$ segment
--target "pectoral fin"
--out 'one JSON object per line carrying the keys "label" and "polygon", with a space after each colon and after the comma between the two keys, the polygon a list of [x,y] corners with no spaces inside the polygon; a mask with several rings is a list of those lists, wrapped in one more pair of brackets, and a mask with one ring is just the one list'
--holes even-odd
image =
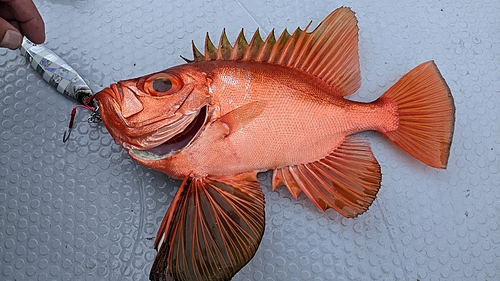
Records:
{"label": "pectoral fin", "polygon": [[381,178],[380,167],[373,155],[368,143],[362,138],[349,136],[333,153],[316,162],[276,169],[273,176],[273,188],[282,183],[288,188],[296,199],[301,191],[317,206],[324,211],[328,208],[332,208],[345,217],[354,217],[366,211],[373,201],[379,189]]}
{"label": "pectoral fin", "polygon": [[255,173],[248,173],[229,177],[210,178],[206,179],[186,178],[179,189],[167,212],[159,230],[155,246],[158,252],[150,273],[150,280],[228,280],[244,266],[255,254],[263,234],[265,221],[264,208],[264,196],[260,188]]}
{"label": "pectoral fin", "polygon": [[261,115],[265,108],[266,108],[267,102],[263,101],[254,101],[237,108],[231,111],[220,117],[220,119],[216,122],[221,122],[225,124],[229,129],[228,135],[240,129]]}

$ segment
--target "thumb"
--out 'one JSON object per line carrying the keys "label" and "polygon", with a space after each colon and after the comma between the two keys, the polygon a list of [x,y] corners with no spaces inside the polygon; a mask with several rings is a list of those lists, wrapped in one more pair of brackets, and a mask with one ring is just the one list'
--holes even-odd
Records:
{"label": "thumb", "polygon": [[2,18],[0,18],[0,47],[4,47],[8,48],[12,50],[19,48],[22,42],[22,37],[23,37],[19,31],[13,26],[8,22]]}

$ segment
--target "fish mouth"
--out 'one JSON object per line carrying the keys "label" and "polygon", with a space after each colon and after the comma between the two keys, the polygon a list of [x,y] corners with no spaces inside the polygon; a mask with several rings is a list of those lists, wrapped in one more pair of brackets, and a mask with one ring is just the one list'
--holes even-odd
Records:
{"label": "fish mouth", "polygon": [[141,158],[147,160],[159,160],[170,157],[185,147],[189,145],[198,134],[204,125],[207,118],[207,106],[203,106],[200,110],[197,115],[189,125],[183,131],[172,137],[163,143],[155,147],[144,150],[130,149],[129,153],[136,157]]}

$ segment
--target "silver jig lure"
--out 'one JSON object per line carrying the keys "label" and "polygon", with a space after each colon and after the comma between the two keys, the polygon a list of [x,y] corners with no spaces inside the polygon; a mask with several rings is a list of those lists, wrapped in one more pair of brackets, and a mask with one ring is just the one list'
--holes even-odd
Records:
{"label": "silver jig lure", "polygon": [[43,79],[51,85],[60,93],[64,96],[80,104],[75,106],[72,111],[68,130],[64,132],[63,139],[63,143],[68,140],[73,127],[73,123],[76,113],[76,108],[85,108],[93,112],[87,121],[92,122],[100,122],[98,110],[98,106],[93,100],[93,92],[83,79],[71,66],[55,53],[42,45],[37,45],[24,38],[20,50],[21,54],[25,57],[29,64],[41,75]]}

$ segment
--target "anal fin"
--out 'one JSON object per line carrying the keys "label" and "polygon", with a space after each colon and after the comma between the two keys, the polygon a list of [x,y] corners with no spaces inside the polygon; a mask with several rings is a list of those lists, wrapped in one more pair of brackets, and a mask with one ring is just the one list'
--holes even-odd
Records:
{"label": "anal fin", "polygon": [[333,208],[342,215],[346,217],[354,217],[366,211],[373,201],[380,187],[381,178],[380,167],[371,150],[368,142],[361,137],[348,136],[344,142],[332,153],[316,162],[275,169],[273,177],[273,187],[282,182],[296,198],[301,190],[317,207],[324,211],[329,208]]}
{"label": "anal fin", "polygon": [[168,210],[160,227],[155,245],[158,252],[150,273],[150,280],[230,280],[254,255],[260,243],[264,230],[265,219],[264,210],[264,197],[256,177],[256,172],[235,175],[231,177],[205,178],[201,179],[188,177],[184,180]]}

